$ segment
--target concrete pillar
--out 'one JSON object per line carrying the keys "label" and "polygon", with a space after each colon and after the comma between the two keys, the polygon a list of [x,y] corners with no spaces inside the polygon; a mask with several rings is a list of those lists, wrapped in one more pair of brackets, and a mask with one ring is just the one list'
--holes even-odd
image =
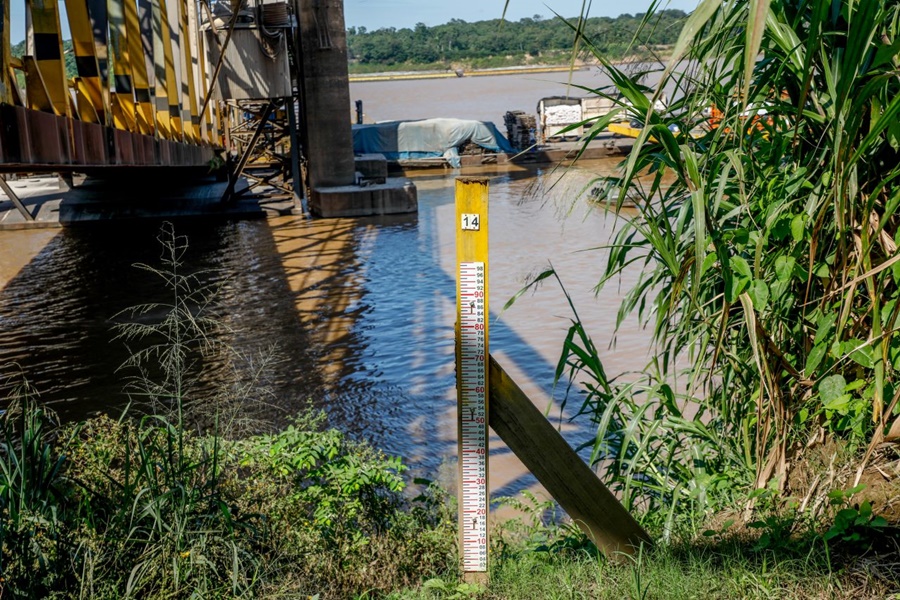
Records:
{"label": "concrete pillar", "polygon": [[313,189],[352,185],[355,181],[355,172],[350,115],[350,103],[346,37],[342,0],[299,0],[299,32],[302,66],[299,74],[305,143],[304,148],[309,158],[309,183]]}

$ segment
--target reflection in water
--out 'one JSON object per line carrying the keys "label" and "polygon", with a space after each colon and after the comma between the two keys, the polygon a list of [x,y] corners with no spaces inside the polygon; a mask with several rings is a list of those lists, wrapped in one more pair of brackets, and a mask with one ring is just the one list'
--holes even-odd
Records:
{"label": "reflection in water", "polygon": [[[453,343],[455,248],[453,177],[417,177],[420,207],[418,216],[310,221],[296,216],[235,223],[186,223],[175,226],[178,233],[189,237],[188,268],[219,290],[212,311],[221,323],[214,335],[243,358],[221,350],[204,360],[199,396],[214,399],[222,387],[253,378],[255,357],[274,346],[280,359],[268,365],[265,380],[273,394],[240,407],[245,415],[282,422],[309,400],[327,411],[331,424],[409,460],[421,474],[433,476],[442,462],[453,459],[456,449]],[[131,266],[135,263],[159,264],[158,224],[105,224],[96,228],[63,230],[0,291],[0,362],[4,376],[20,370],[66,419],[117,409],[126,402],[118,369],[128,352],[109,330],[115,315],[129,306],[166,299],[156,278]],[[501,316],[500,307],[534,274],[551,262],[561,275],[598,347],[603,351],[615,326],[618,299],[613,292],[595,299],[592,291],[606,258],[603,251],[583,252],[607,242],[616,219],[590,207],[579,194],[591,184],[592,171],[578,169],[558,173],[512,172],[490,175],[492,351],[541,410],[560,400],[565,390],[553,387],[554,368],[570,317],[564,296],[552,286],[525,296]],[[624,372],[646,361],[647,335],[626,322],[615,349],[604,351],[609,372]],[[494,439],[491,474],[494,492],[509,493],[533,483],[516,459]],[[590,424],[563,420],[558,421],[572,444],[590,440]],[[599,162],[589,166],[598,173],[610,169],[611,163]],[[558,408],[549,413],[559,420]]]}

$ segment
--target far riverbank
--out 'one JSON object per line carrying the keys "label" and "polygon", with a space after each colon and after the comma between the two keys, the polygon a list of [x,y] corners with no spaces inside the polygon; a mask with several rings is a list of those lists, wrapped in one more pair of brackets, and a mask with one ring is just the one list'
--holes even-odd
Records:
{"label": "far riverbank", "polygon": [[350,82],[434,79],[488,76],[532,74],[564,72],[571,71],[581,71],[589,69],[592,65],[583,65],[567,66],[563,65],[553,66],[546,65],[538,66],[526,66],[518,66],[469,70],[447,70],[405,71],[359,74],[350,74]]}

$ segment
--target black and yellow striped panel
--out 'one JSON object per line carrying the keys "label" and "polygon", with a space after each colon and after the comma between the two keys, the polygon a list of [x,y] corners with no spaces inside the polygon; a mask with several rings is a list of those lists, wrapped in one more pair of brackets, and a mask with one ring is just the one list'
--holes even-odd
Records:
{"label": "black and yellow striped panel", "polygon": [[183,139],[183,128],[177,76],[175,72],[175,62],[172,44],[173,33],[166,0],[158,0],[160,7],[160,18],[162,42],[162,57],[153,56],[155,61],[163,58],[163,67],[162,71],[165,78],[166,98],[168,102],[168,108],[170,128],[170,139],[179,141]]}
{"label": "black and yellow striped panel", "polygon": [[111,125],[108,48],[108,14],[106,0],[84,0],[87,5],[93,32],[95,50],[100,78],[101,91],[105,109],[105,124]]}
{"label": "black and yellow striped panel", "polygon": [[117,105],[117,109],[113,114],[115,128],[131,131],[136,131],[134,92],[132,81],[131,66],[127,42],[124,3],[129,0],[109,0],[108,5],[109,33],[109,46]]}
{"label": "black and yellow striped panel", "polygon": [[74,84],[76,95],[75,100],[77,113],[81,121],[93,123],[102,123],[101,119],[97,112],[91,97],[91,93],[87,88],[83,79],[79,77],[75,79]]}
{"label": "black and yellow striped panel", "polygon": [[150,35],[152,42],[152,50],[151,57],[153,65],[154,95],[156,122],[160,137],[173,140],[172,123],[172,117],[169,106],[168,81],[166,70],[166,53],[164,48],[169,45],[168,29],[164,27],[164,3],[159,0],[148,0],[151,30]]}
{"label": "black and yellow striped panel", "polygon": [[97,61],[92,22],[89,15],[87,4],[82,0],[66,0],[65,4],[71,34],[77,73],[80,80],[78,91],[85,96],[77,102],[81,107],[85,100],[93,107],[93,111],[79,108],[79,115],[82,120],[95,119],[90,122],[103,123],[106,109],[101,88],[100,72]]}
{"label": "black and yellow striped panel", "polygon": [[[206,61],[207,51],[207,46],[210,38],[198,32],[198,38],[197,49],[199,65],[198,86],[198,96],[202,108],[203,102],[209,92],[209,87],[207,65]],[[215,138],[215,115],[211,105],[207,104],[204,114],[200,115],[203,130],[202,137],[203,141],[208,142],[213,142]],[[203,9],[203,17],[212,20],[212,14],[207,0],[201,0],[201,5]]]}
{"label": "black and yellow striped panel", "polygon": [[139,133],[150,135],[155,134],[155,119],[152,108],[152,95],[147,70],[147,64],[141,39],[141,34],[136,3],[132,0],[127,0],[124,5],[126,35],[136,106],[136,120]]}
{"label": "black and yellow striped panel", "polygon": [[52,104],[53,112],[60,115],[71,116],[60,32],[59,12],[56,0],[26,0],[26,10],[30,13],[33,30],[34,50],[34,57]]}
{"label": "black and yellow striped panel", "polygon": [[182,104],[184,108],[186,122],[185,133],[187,138],[196,143],[200,142],[200,122],[198,112],[194,74],[193,45],[197,38],[190,35],[188,4],[185,0],[179,0],[181,37],[182,65]]}
{"label": "black and yellow striped panel", "polygon": [[26,92],[26,108],[37,111],[54,113],[54,107],[49,93],[47,89],[37,62],[34,57],[26,55],[22,59],[25,78]]}

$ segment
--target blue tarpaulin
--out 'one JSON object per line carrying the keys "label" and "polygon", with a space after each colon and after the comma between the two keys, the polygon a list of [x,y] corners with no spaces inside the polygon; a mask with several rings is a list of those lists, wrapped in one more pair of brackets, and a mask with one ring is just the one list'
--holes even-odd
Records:
{"label": "blue tarpaulin", "polygon": [[460,167],[460,162],[457,147],[469,141],[493,152],[513,153],[514,149],[493,123],[470,120],[443,118],[436,118],[413,121],[396,121],[353,126],[353,136],[354,152],[358,154],[379,153],[392,161],[425,158],[444,158],[454,167]]}

